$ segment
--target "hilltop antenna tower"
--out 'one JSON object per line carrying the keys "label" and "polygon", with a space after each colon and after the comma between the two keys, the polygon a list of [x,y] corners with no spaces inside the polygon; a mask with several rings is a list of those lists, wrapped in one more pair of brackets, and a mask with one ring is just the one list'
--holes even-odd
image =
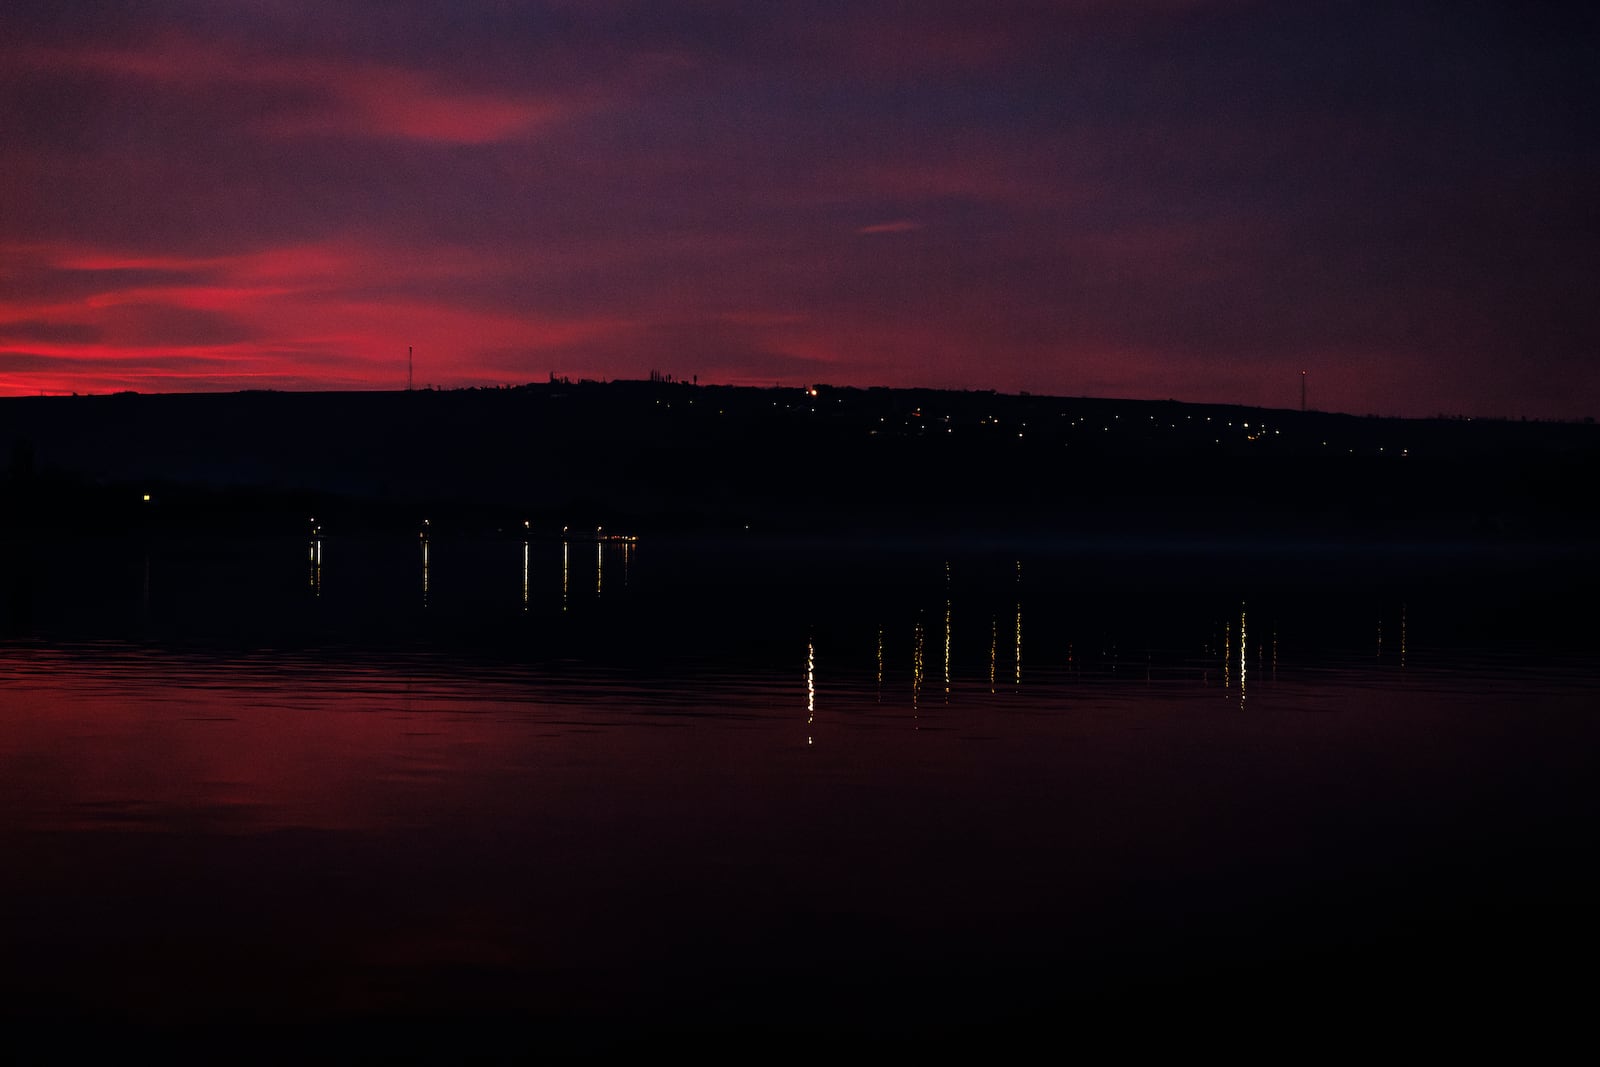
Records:
{"label": "hilltop antenna tower", "polygon": [[1301,376],[1301,398],[1300,409],[1303,414],[1306,410],[1306,384],[1307,372],[1302,369]]}
{"label": "hilltop antenna tower", "polygon": [[[414,366],[413,359],[413,347],[408,345],[408,378],[407,391],[412,391],[413,387],[413,370]],[[1302,400],[1302,411],[1304,405]]]}

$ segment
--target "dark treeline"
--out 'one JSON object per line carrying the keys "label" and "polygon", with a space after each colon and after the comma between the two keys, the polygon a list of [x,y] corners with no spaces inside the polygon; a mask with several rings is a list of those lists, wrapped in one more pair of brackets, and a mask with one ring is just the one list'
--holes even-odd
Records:
{"label": "dark treeline", "polygon": [[299,523],[313,509],[348,523],[410,522],[424,512],[471,524],[604,524],[636,530],[734,528],[866,531],[892,529],[1270,533],[1419,532],[1481,536],[1555,535],[1587,537],[1594,530],[1600,433],[1593,424],[1387,419],[1213,405],[898,389],[761,389],[663,382],[544,383],[511,389],[376,393],[256,393],[0,399],[0,438],[11,446],[2,484],[6,527],[171,522]]}

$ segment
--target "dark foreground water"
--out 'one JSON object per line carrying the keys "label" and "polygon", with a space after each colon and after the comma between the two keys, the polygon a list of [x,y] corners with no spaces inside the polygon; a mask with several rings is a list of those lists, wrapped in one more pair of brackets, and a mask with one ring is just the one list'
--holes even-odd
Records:
{"label": "dark foreground water", "polygon": [[578,542],[433,535],[427,550],[408,533],[340,540],[84,539],[12,546],[0,665],[0,1008],[11,1034],[43,1041],[158,1040],[218,1051],[653,1053],[677,1045],[765,1054],[859,1049],[1212,1047],[1305,1053],[1396,1042],[1525,1048],[1577,1033],[1593,1004],[1600,722],[1592,552],[1544,546],[968,543]]}

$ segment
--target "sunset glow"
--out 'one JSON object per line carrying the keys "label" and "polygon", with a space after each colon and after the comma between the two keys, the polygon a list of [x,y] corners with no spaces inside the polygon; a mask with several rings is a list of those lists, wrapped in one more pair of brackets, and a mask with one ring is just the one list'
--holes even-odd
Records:
{"label": "sunset glow", "polygon": [[1047,5],[668,4],[377,6],[139,5],[89,20],[26,2],[0,14],[0,123],[8,133],[0,212],[0,393],[405,388],[407,346],[416,350],[416,384],[457,387],[571,378],[645,378],[653,369],[704,382],[926,386],[1299,406],[1304,372],[1311,407],[1361,413],[1586,416],[1600,391],[1592,196],[1597,160],[1589,91],[1592,33],[1504,9],[1425,5],[1359,14],[1337,4],[1084,3]]}

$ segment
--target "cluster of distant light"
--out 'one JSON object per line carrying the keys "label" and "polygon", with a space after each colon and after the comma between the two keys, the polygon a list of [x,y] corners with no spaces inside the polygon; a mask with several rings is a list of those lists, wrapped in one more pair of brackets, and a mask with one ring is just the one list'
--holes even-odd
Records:
{"label": "cluster of distant light", "polygon": [[[621,545],[625,577],[633,548],[638,540],[637,534],[605,533],[603,526],[597,526],[593,535],[572,533],[569,526],[563,526],[561,532],[563,552],[562,577],[562,607],[567,610],[569,587],[569,545],[572,540],[593,541],[597,545],[596,596],[603,595],[604,546],[609,543]],[[314,596],[321,598],[323,586],[323,526],[314,516],[309,520],[308,563],[308,585]],[[417,535],[421,558],[421,588],[423,605],[427,607],[431,588],[431,543],[434,531],[431,519],[423,518]],[[522,562],[522,605],[525,612],[529,609],[530,591],[532,523],[525,519],[523,523]],[[142,498],[148,503],[153,499],[147,492]]]}
{"label": "cluster of distant light", "polygon": [[[889,415],[879,416],[879,428],[867,430],[870,437],[890,432],[906,435],[925,436],[931,426],[952,436],[963,423],[955,415],[926,413],[919,405],[891,426]],[[1125,428],[1120,413],[1113,413],[1108,421],[1073,415],[1065,411],[1057,413],[1059,418],[1070,420],[1063,425],[1067,431],[1085,430],[1091,432],[1097,427],[1102,434]],[[1283,436],[1283,430],[1260,421],[1255,422],[1226,420],[1226,429],[1239,429],[1241,440],[1252,443]],[[999,415],[989,414],[976,419],[975,428],[992,432],[1001,430],[1005,421]],[[1147,420],[1156,430],[1177,431],[1181,427],[1176,420],[1161,421],[1154,415],[1148,415]],[[815,414],[819,411],[814,403],[784,404],[783,410]],[[1027,440],[1029,423],[1025,418],[1014,422],[1016,439]],[[803,391],[806,397],[813,399],[819,395],[817,389],[812,387]],[[1388,446],[1376,446],[1376,453],[1388,454]],[[1213,436],[1213,444],[1224,444],[1223,436]],[[1200,416],[1206,424],[1216,422],[1212,416]],[[1409,457],[1409,448],[1400,448],[1399,455]],[[844,398],[832,397],[836,405],[843,406]],[[1195,415],[1185,415],[1183,422],[1194,422]],[[1329,441],[1322,440],[1319,447],[1330,448]],[[1346,448],[1347,454],[1356,454],[1354,446]],[[1071,442],[1063,442],[1063,447],[1071,448]],[[780,402],[773,400],[772,407],[778,407]],[[664,406],[672,407],[669,400]]]}
{"label": "cluster of distant light", "polygon": [[[1238,619],[1238,652],[1235,664],[1233,621],[1222,623],[1220,661],[1223,690],[1237,689],[1241,707],[1245,704],[1248,661],[1248,614],[1241,603]],[[945,590],[943,646],[943,678],[945,699],[948,703],[953,683],[953,603],[950,593],[950,563],[945,563]],[[621,546],[625,572],[638,537],[630,534],[603,534],[603,527],[597,527],[593,539],[597,549],[595,596],[603,595],[604,547],[609,543]],[[310,590],[319,598],[322,591],[323,525],[314,517],[309,520],[308,566]],[[912,703],[917,708],[926,678],[925,629],[920,619],[914,626],[912,645]],[[1021,686],[1023,671],[1022,640],[1022,561],[1015,564],[1017,590],[1013,627],[1014,683]],[[418,535],[421,551],[421,582],[424,607],[430,590],[430,562],[431,520],[424,519]],[[524,612],[529,608],[531,561],[531,523],[525,520],[522,546],[521,599]],[[568,609],[570,564],[570,527],[562,527],[562,611]],[[808,643],[806,670],[809,715],[815,711],[815,641]],[[991,619],[988,680],[992,692],[995,686],[998,651],[997,620]],[[885,670],[884,630],[877,628],[876,677],[880,698]],[[1406,611],[1402,604],[1400,620],[1400,666],[1405,666],[1408,642]],[[1272,675],[1277,676],[1278,636],[1274,625],[1270,642]],[[1377,657],[1383,658],[1383,620],[1377,623]],[[1070,643],[1066,655],[1066,665],[1075,672],[1077,668]],[[1257,645],[1258,656],[1265,657],[1266,647]]]}
{"label": "cluster of distant light", "polygon": [[[1246,706],[1250,633],[1247,607],[1241,602],[1237,618],[1237,642],[1232,618],[1221,622],[1219,647],[1206,646],[1206,653],[1220,669],[1223,692],[1236,694],[1240,708]],[[913,626],[911,650],[911,703],[914,714],[919,708],[926,679],[926,630],[920,618]],[[953,686],[953,602],[950,591],[951,566],[945,562],[943,665],[944,698],[948,704]],[[808,638],[805,662],[807,744],[815,743],[813,729],[817,713],[817,656],[815,640]],[[308,566],[310,591],[318,598],[322,595],[323,525],[314,517],[309,520]],[[1013,634],[1014,684],[1020,687],[1023,681],[1022,586],[1022,561],[1015,562],[1016,597]],[[605,545],[620,545],[625,569],[638,538],[634,535],[603,535],[603,527],[597,527],[594,542],[597,550],[596,597],[601,595]],[[422,602],[426,608],[430,589],[430,544],[433,528],[430,520],[424,518],[420,532]],[[521,599],[524,612],[528,609],[531,571],[531,522],[524,522],[521,567]],[[988,678],[990,693],[995,690],[998,658],[998,619],[991,618]],[[881,626],[876,629],[876,679],[880,701],[885,677],[885,631]],[[570,537],[562,536],[562,611],[568,610]],[[1405,667],[1408,654],[1407,612],[1403,603],[1400,608],[1399,666]],[[1278,663],[1278,632],[1275,623],[1270,636],[1270,678],[1276,679]],[[1377,621],[1376,658],[1383,659],[1384,634],[1382,617]],[[1071,644],[1067,646],[1065,661],[1066,668],[1076,675],[1078,668]],[[1255,649],[1259,661],[1266,661],[1268,643],[1258,642]],[[1151,678],[1147,661],[1144,679]],[[1210,672],[1202,671],[1202,683]]]}
{"label": "cluster of distant light", "polygon": [[[1268,680],[1277,680],[1279,640],[1277,624],[1272,625],[1269,640],[1258,640],[1252,649],[1248,607],[1240,602],[1236,624],[1231,617],[1220,621],[1221,639],[1217,646],[1206,644],[1206,658],[1199,663],[1202,684],[1209,684],[1211,666],[1220,667],[1223,693],[1242,710],[1247,704],[1250,653],[1254,651],[1260,670],[1269,670]],[[920,618],[913,625],[911,648],[911,708],[914,718],[918,717],[923,689],[927,682],[925,649],[927,633]],[[807,641],[805,674],[807,745],[814,744],[818,719],[815,640]],[[1016,687],[1022,686],[1022,563],[1015,563],[1019,590],[1016,606],[1014,647]],[[953,684],[950,663],[952,643],[952,608],[948,593],[949,566],[946,562],[947,594],[944,619],[945,671],[945,703],[949,703]],[[995,692],[998,655],[998,621],[992,617],[988,669],[989,692]],[[885,633],[881,626],[876,629],[876,679],[880,703],[885,675]],[[1399,622],[1401,634],[1398,666],[1405,668],[1407,655],[1407,632],[1406,609],[1402,603]],[[1066,666],[1072,674],[1078,671],[1071,644],[1067,645]],[[1378,659],[1383,659],[1383,618],[1377,621]],[[1143,676],[1146,684],[1153,680],[1148,655]],[[1112,644],[1109,671],[1116,673],[1115,648]]]}

